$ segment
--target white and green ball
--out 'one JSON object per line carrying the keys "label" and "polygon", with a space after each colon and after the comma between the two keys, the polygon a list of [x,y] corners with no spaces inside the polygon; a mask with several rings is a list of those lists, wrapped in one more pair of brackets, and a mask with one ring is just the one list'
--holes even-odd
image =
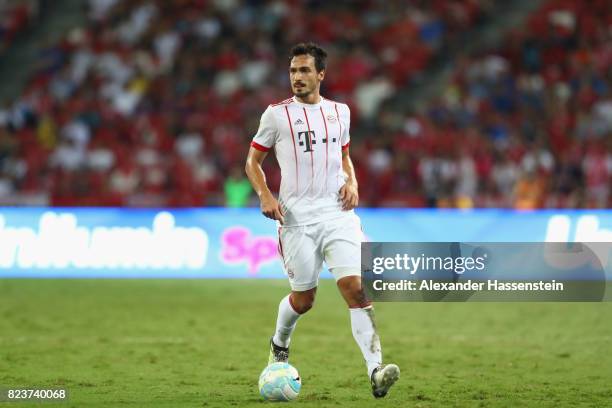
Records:
{"label": "white and green ball", "polygon": [[301,380],[298,372],[296,368],[287,363],[281,362],[277,362],[266,367],[262,372],[259,378],[259,390],[261,395],[265,400],[272,401],[290,401],[295,399],[299,394],[301,387]]}

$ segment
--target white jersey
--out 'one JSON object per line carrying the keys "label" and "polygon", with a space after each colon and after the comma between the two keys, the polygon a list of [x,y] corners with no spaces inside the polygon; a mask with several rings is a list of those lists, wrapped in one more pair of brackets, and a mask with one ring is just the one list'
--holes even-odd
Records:
{"label": "white jersey", "polygon": [[262,115],[259,128],[250,145],[261,151],[268,151],[273,148],[281,169],[281,185],[279,195],[279,202],[285,214],[285,226],[307,225],[338,217],[351,212],[343,211],[339,196],[339,189],[345,184],[346,176],[342,168],[342,150],[348,148],[349,144],[350,111],[347,105],[322,98],[318,104],[303,104],[294,97],[278,103],[270,105]]}

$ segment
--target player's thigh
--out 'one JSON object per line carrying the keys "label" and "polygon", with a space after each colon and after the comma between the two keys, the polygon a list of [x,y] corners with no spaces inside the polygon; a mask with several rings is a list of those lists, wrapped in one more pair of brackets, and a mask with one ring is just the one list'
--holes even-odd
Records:
{"label": "player's thigh", "polygon": [[337,281],[347,276],[360,276],[361,264],[361,243],[363,239],[363,234],[359,218],[354,214],[347,214],[347,215],[327,222],[323,240],[324,244],[323,251],[325,261],[331,273]]}
{"label": "player's thigh", "polygon": [[288,277],[292,290],[297,291],[305,291],[313,288],[317,286],[320,272],[322,268],[323,258],[320,253],[319,246],[310,231],[313,226],[302,226],[298,227],[282,227],[279,232],[281,257],[285,273]]}

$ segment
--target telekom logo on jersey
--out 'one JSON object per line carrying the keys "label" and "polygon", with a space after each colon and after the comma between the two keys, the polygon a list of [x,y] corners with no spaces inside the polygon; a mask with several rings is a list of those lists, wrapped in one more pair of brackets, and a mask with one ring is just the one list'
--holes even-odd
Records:
{"label": "telekom logo on jersey", "polygon": [[262,265],[266,263],[274,261],[278,259],[278,242],[276,238],[268,236],[254,236],[248,228],[238,226],[234,226],[226,229],[223,233],[221,240],[222,244],[221,259],[225,264],[239,264],[246,263],[248,268],[249,275],[256,275]]}

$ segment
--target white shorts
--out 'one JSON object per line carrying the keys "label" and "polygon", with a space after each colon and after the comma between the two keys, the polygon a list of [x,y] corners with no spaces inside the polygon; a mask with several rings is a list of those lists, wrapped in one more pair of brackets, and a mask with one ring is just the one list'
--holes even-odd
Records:
{"label": "white shorts", "polygon": [[359,217],[353,213],[331,220],[309,225],[290,227],[279,227],[279,249],[285,273],[288,277],[292,290],[297,291],[305,291],[318,286],[319,275],[324,261],[336,280],[348,276],[361,276],[361,243],[363,239],[363,234]]}

